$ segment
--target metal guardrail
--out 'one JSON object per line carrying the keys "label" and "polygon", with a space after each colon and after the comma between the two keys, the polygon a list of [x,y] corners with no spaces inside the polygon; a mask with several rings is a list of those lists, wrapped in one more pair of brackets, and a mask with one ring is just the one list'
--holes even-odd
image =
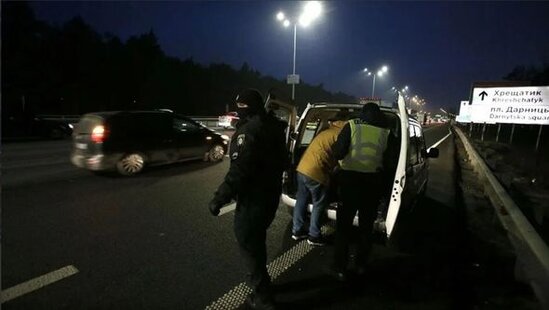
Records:
{"label": "metal guardrail", "polygon": [[454,128],[464,145],[475,172],[477,173],[484,184],[484,191],[490,200],[495,209],[497,215],[508,235],[508,237],[516,252],[517,259],[515,267],[515,278],[520,281],[528,283],[532,288],[539,301],[544,309],[549,309],[549,248],[506,191],[471,144],[465,134],[459,128],[455,127]]}
{"label": "metal guardrail", "polygon": [[[66,121],[72,123],[77,123],[82,115],[38,115],[36,116],[46,120]],[[202,124],[207,127],[212,128],[220,128],[218,121],[218,117],[208,116],[190,116],[188,117]]]}
{"label": "metal guardrail", "polygon": [[199,123],[209,128],[218,128],[219,126],[218,117],[198,116],[190,116],[188,117]]}
{"label": "metal guardrail", "polygon": [[71,123],[78,123],[79,120],[81,116],[79,115],[35,115],[45,120],[65,121]]}

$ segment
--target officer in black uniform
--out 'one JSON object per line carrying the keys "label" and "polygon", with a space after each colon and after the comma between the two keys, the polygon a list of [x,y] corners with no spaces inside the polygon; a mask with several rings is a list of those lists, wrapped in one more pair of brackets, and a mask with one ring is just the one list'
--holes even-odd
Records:
{"label": "officer in black uniform", "polygon": [[231,141],[230,150],[231,165],[223,183],[219,187],[209,205],[210,210],[214,217],[218,215],[222,206],[228,203],[234,198],[237,202],[234,221],[234,230],[241,254],[248,271],[248,284],[253,290],[247,301],[252,308],[261,309],[273,309],[274,305],[270,288],[271,281],[266,268],[266,231],[274,219],[279,202],[282,188],[282,174],[287,162],[288,155],[284,132],[286,125],[271,114],[266,113],[261,95],[257,90],[249,89],[240,93],[236,99],[240,119]]}

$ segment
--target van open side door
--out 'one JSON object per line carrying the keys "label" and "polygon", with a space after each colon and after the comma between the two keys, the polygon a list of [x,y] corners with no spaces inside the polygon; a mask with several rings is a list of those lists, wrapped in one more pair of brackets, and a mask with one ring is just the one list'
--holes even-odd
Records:
{"label": "van open side door", "polygon": [[401,133],[401,144],[399,158],[397,168],[393,179],[392,190],[390,194],[390,201],[385,222],[387,238],[390,237],[397,219],[402,200],[402,197],[406,182],[406,171],[408,152],[409,125],[407,112],[404,99],[401,93],[399,91],[398,100],[398,104],[401,126],[400,125]]}

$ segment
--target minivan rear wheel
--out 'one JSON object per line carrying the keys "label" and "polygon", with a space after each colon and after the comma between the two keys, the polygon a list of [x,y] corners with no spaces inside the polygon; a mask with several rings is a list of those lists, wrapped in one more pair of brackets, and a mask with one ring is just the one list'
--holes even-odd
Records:
{"label": "minivan rear wheel", "polygon": [[212,162],[217,162],[222,160],[225,155],[225,152],[224,147],[218,144],[216,144],[209,150],[208,155],[208,160]]}
{"label": "minivan rear wheel", "polygon": [[117,169],[120,174],[127,176],[135,175],[143,170],[145,161],[143,156],[138,153],[130,153],[121,158],[118,162],[116,166]]}

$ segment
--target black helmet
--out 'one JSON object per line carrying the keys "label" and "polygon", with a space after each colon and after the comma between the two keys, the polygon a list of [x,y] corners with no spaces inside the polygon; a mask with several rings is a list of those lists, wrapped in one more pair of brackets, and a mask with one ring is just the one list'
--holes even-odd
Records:
{"label": "black helmet", "polygon": [[263,98],[261,94],[258,90],[254,89],[246,89],[238,94],[236,98],[236,103],[246,104],[248,108],[239,108],[239,114],[243,112],[242,109],[246,110],[246,114],[250,116],[252,115],[265,113]]}
{"label": "black helmet", "polygon": [[361,113],[361,119],[372,125],[382,127],[386,126],[385,125],[385,115],[381,111],[378,104],[377,104],[373,102],[367,102],[363,107]]}
{"label": "black helmet", "polygon": [[249,108],[263,107],[263,98],[259,91],[255,89],[246,89],[237,95],[236,99],[236,103],[242,103],[248,105]]}

